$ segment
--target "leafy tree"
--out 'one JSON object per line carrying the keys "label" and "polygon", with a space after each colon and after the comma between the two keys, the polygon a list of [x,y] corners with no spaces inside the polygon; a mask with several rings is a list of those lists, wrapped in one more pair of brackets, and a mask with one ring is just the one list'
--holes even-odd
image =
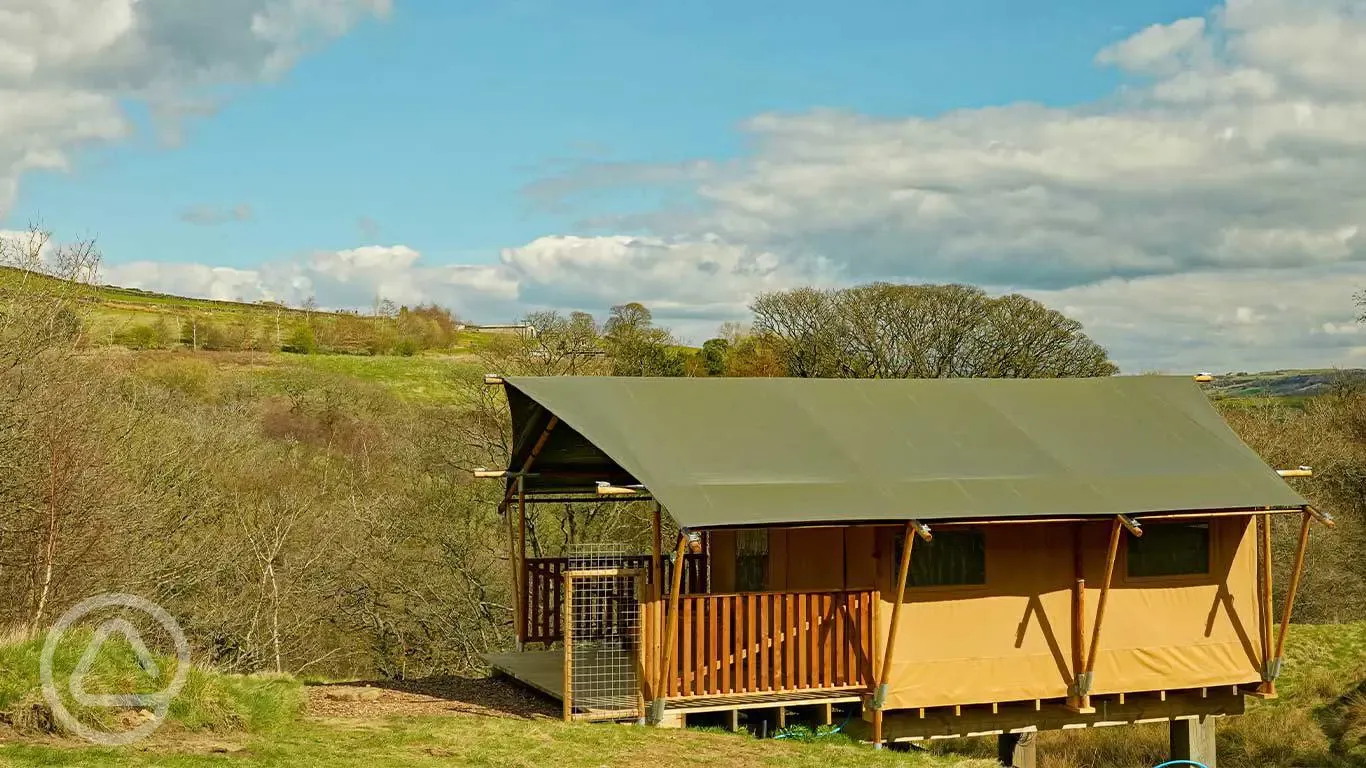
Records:
{"label": "leafy tree", "polygon": [[1079,323],[1031,299],[1015,294],[993,298],[980,289],[962,285],[906,285],[877,283],[839,290],[805,288],[761,295],[753,304],[755,334],[776,353],[788,375],[803,377],[895,378],[1108,376],[1118,372],[1103,348],[1085,335]]}
{"label": "leafy tree", "polygon": [[654,325],[651,312],[640,303],[633,302],[612,307],[610,316],[603,328],[603,339],[605,347],[612,360],[612,374],[620,376],[681,376],[683,372],[683,358],[675,351],[676,341],[667,330]]}
{"label": "leafy tree", "polygon": [[723,338],[709,339],[703,343],[700,354],[706,376],[721,376],[725,374],[730,342]]}

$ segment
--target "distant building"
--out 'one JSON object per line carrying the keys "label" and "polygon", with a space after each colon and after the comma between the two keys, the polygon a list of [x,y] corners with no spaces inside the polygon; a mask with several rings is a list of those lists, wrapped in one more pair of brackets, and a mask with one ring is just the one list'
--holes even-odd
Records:
{"label": "distant building", "polygon": [[510,334],[523,334],[535,337],[536,333],[536,329],[532,326],[528,324],[494,324],[482,325],[470,324],[462,327],[462,330],[468,330],[483,333]]}

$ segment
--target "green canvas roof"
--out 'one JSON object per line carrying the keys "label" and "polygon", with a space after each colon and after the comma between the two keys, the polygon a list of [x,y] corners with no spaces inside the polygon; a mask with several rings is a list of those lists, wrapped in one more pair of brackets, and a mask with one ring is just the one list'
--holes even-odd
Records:
{"label": "green canvas roof", "polygon": [[506,379],[515,439],[512,469],[521,468],[553,415],[559,419],[525,481],[529,493],[593,491],[597,481],[644,485],[682,527],[702,527],[894,520],[1082,516],[1301,506],[1307,503],[1231,431],[1197,385],[1187,377],[1131,376],[1081,379],[987,379],[887,380],[739,378],[513,377]]}

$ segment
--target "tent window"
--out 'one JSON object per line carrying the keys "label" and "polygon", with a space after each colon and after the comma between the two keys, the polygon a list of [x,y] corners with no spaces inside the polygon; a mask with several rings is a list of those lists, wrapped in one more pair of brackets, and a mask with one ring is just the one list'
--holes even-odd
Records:
{"label": "tent window", "polygon": [[736,543],[736,559],[735,576],[736,590],[741,592],[760,591],[765,589],[767,580],[769,553],[769,529],[743,529],[737,532]]}
{"label": "tent window", "polygon": [[[983,532],[974,530],[935,531],[931,542],[917,541],[913,549],[908,584],[916,587],[982,585],[986,584],[985,540]],[[897,535],[894,561],[899,564],[904,544],[904,532]]]}
{"label": "tent window", "polygon": [[1208,574],[1210,569],[1210,532],[1208,522],[1193,523],[1154,523],[1144,526],[1142,537],[1127,537],[1127,572],[1129,577],[1143,577]]}

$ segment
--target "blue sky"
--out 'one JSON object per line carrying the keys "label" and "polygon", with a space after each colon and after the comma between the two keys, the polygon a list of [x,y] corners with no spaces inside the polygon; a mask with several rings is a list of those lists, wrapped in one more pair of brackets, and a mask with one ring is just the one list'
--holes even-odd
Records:
{"label": "blue sky", "polygon": [[642,299],[685,338],[704,338],[722,320],[741,319],[754,293],[804,284],[835,286],[872,279],[958,281],[1032,295],[1079,319],[1128,369],[1351,364],[1363,352],[1350,299],[1366,244],[1356,231],[1366,207],[1366,159],[1360,151],[1366,90],[1358,81],[1364,0],[1273,0],[1013,3],[1000,0],[850,2],[437,2],[433,0],[245,0],[225,6],[202,0],[87,0],[87,14],[65,17],[40,0],[15,0],[38,33],[0,35],[0,82],[42,107],[0,106],[0,230],[40,218],[64,237],[98,236],[111,282],[228,298],[317,298],[327,306],[365,305],[376,297],[443,302],[478,320],[499,321],[540,306],[601,312],[613,303]]}
{"label": "blue sky", "polygon": [[[955,109],[1021,101],[1068,104],[1095,99],[1113,90],[1121,75],[1090,63],[1099,48],[1156,20],[1198,14],[1206,7],[1197,2],[1023,4],[1001,0],[954,2],[757,2],[627,3],[601,1],[492,3],[399,2],[388,21],[364,23],[325,49],[300,61],[280,82],[235,90],[216,115],[190,123],[181,146],[167,149],[146,125],[133,141],[86,150],[71,173],[38,173],[26,178],[8,222],[14,226],[36,216],[98,235],[108,260],[203,260],[238,267],[312,248],[347,248],[369,240],[356,222],[368,216],[386,240],[407,243],[435,260],[494,261],[499,249],[547,234],[581,230],[573,212],[553,211],[522,194],[522,188],[578,160],[657,162],[732,156],[743,149],[735,125],[753,114],[836,106],[874,115],[932,115]],[[188,207],[251,205],[253,220],[234,226],[200,227],[178,219]],[[630,208],[641,195],[615,194],[593,204]]]}

